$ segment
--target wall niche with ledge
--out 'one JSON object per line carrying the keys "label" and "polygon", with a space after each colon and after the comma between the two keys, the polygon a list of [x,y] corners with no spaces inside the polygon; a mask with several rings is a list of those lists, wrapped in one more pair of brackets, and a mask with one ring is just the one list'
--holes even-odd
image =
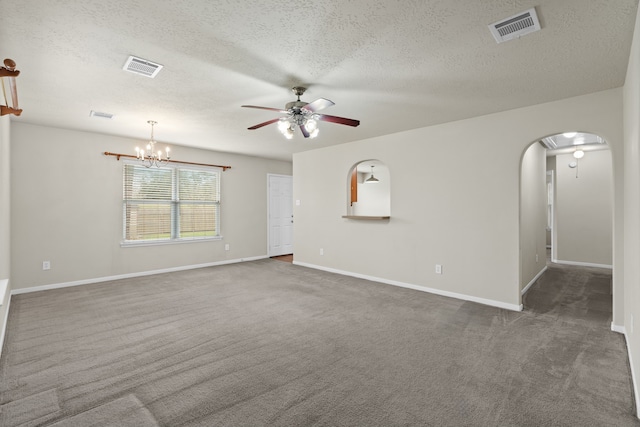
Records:
{"label": "wall niche with ledge", "polygon": [[390,175],[388,167],[381,161],[372,159],[359,162],[350,169],[347,178],[347,215],[342,216],[345,218],[354,219],[374,219],[382,220],[390,218]]}

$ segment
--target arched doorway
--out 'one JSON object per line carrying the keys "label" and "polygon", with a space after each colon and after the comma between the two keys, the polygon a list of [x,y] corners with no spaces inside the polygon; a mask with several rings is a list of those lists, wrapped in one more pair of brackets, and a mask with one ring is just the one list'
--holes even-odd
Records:
{"label": "arched doorway", "polygon": [[604,268],[611,269],[613,264],[613,172],[611,153],[605,140],[597,135],[584,132],[566,132],[545,137],[530,145],[521,158],[520,197],[520,288],[522,297],[547,268],[547,261],[557,264]]}

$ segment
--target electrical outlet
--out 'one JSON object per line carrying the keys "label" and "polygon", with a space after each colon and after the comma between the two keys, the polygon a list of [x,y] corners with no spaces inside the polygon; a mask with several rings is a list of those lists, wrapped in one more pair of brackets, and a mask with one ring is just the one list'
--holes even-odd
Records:
{"label": "electrical outlet", "polygon": [[224,249],[225,247],[225,251],[229,251],[230,249],[230,244],[226,243]]}
{"label": "electrical outlet", "polygon": [[535,258],[536,263],[540,262],[539,261],[539,255],[537,254],[536,253]]}
{"label": "electrical outlet", "polygon": [[442,266],[443,265],[437,264],[435,266],[435,273],[438,274],[442,274]]}
{"label": "electrical outlet", "polygon": [[43,261],[42,265],[42,269],[45,270],[49,270],[51,268],[51,264],[50,261]]}
{"label": "electrical outlet", "polygon": [[324,255],[324,249],[322,248],[320,248],[320,255]]}

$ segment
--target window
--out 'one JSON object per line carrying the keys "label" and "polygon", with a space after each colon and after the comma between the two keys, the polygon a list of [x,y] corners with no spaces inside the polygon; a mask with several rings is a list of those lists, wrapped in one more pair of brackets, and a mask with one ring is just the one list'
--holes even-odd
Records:
{"label": "window", "polygon": [[160,168],[150,168],[132,163],[125,163],[123,185],[123,237],[125,243],[188,241],[219,237],[220,197],[220,171],[215,168],[205,168],[183,167],[170,165]]}

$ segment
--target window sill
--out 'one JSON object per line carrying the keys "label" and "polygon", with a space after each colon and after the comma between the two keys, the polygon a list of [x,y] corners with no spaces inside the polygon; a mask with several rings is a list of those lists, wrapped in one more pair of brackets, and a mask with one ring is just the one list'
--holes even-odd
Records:
{"label": "window sill", "polygon": [[390,216],[365,216],[347,215],[343,215],[342,218],[350,219],[363,220],[386,220],[390,219]]}
{"label": "window sill", "polygon": [[224,238],[221,236],[214,237],[201,238],[187,239],[182,239],[166,240],[152,241],[148,240],[142,241],[124,241],[120,243],[120,247],[134,247],[153,246],[170,245],[179,244],[194,243],[205,242],[218,241]]}

